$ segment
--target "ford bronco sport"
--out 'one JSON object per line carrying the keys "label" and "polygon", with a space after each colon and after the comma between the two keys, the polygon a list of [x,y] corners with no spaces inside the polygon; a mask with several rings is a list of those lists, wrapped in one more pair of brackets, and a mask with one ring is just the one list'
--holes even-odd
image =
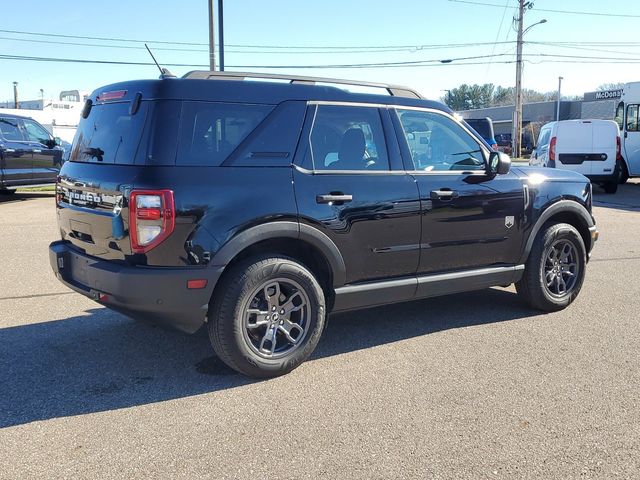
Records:
{"label": "ford bronco sport", "polygon": [[494,152],[442,104],[424,99],[406,87],[366,83],[368,91],[378,89],[380,93],[354,93],[343,86],[351,82],[315,78],[196,71],[179,78],[125,82],[100,88],[87,100],[68,161],[61,170],[56,189],[57,218],[62,240],[50,244],[50,263],[56,275],[68,287],[130,317],[166,323],[190,333],[206,325],[215,352],[227,365],[248,376],[267,377],[288,373],[311,355],[321,336],[328,313],[511,284],[532,307],[546,311],[563,309],[578,296],[597,232],[591,212],[592,194],[588,178],[570,171],[513,167],[505,154]]}

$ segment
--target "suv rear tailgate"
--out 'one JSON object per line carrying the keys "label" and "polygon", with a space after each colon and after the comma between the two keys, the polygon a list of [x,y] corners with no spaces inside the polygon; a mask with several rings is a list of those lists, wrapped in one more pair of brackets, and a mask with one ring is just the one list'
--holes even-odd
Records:
{"label": "suv rear tailgate", "polygon": [[129,221],[125,198],[133,187],[133,182],[143,168],[129,165],[108,165],[68,162],[57,183],[57,215],[62,238],[88,254],[101,259],[110,260],[124,260],[125,256],[132,255],[128,231]]}

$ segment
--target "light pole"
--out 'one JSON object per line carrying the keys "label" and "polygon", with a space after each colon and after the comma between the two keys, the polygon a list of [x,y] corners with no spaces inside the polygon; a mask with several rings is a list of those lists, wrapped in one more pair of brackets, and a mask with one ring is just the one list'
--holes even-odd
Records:
{"label": "light pole", "polygon": [[561,91],[561,86],[563,78],[564,77],[560,76],[558,77],[559,81],[558,85],[557,104],[557,108],[556,121],[560,121],[560,111]]}
{"label": "light pole", "polygon": [[531,25],[527,28],[523,30],[524,22],[524,18],[525,8],[529,9],[533,7],[533,3],[529,1],[519,0],[518,34],[517,43],[516,78],[514,132],[512,141],[514,156],[519,158],[521,154],[522,117],[522,62],[523,38],[525,34],[535,26],[540,24],[547,23],[546,19],[541,20]]}
{"label": "light pole", "polygon": [[214,14],[214,0],[207,0],[208,8],[209,30],[209,55],[210,71],[216,71],[215,50],[215,34],[214,27],[215,29]]}
{"label": "light pole", "polygon": [[17,109],[18,109],[18,88],[17,90],[18,82],[16,81],[13,82],[14,96],[14,108]]}

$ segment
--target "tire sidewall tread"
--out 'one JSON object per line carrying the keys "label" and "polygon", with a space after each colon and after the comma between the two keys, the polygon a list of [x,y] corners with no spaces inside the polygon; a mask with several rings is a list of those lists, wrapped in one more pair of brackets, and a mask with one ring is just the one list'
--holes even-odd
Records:
{"label": "tire sidewall tread", "polygon": [[[234,266],[221,280],[220,288],[216,289],[210,310],[208,329],[213,348],[221,360],[234,370],[253,377],[271,377],[285,374],[296,368],[311,355],[318,343],[325,324],[326,310],[324,294],[313,274],[304,266],[293,259],[281,256],[261,256],[248,259]],[[309,330],[303,344],[288,356],[276,359],[267,359],[259,356],[249,348],[244,337],[243,313],[241,310],[248,297],[260,283],[277,276],[294,280],[304,288],[310,303]]]}

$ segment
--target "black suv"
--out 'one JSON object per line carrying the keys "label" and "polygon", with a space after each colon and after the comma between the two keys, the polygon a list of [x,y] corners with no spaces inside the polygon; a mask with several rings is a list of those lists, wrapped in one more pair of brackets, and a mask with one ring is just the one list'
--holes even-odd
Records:
{"label": "black suv", "polygon": [[6,114],[0,110],[0,193],[13,193],[18,186],[29,186],[54,183],[62,163],[63,149],[58,146],[59,140],[55,139],[45,128],[33,119],[21,116]]}
{"label": "black suv", "polygon": [[284,77],[233,73],[192,72],[184,77],[119,83],[96,90],[87,101],[68,161],[61,170],[57,187],[57,214],[62,240],[50,244],[50,264],[62,283],[102,304],[132,317],[167,323],[190,333],[206,324],[215,353],[229,366],[247,375],[267,377],[289,372],[310,356],[318,342],[329,313],[516,283],[518,291],[531,306],[548,311],[562,309],[575,299],[583,283],[587,259],[598,234],[591,213],[591,184],[585,177],[572,171],[511,167],[509,157],[491,149],[440,103],[425,100],[408,88],[366,83],[367,90],[379,89],[384,94],[354,93],[344,88],[345,81],[300,77]]}

